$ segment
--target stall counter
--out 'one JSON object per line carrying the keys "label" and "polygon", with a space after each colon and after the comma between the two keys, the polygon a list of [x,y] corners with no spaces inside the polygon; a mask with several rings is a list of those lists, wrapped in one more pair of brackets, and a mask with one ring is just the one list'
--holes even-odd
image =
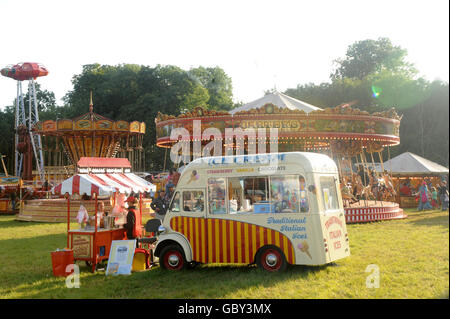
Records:
{"label": "stall counter", "polygon": [[109,258],[111,243],[114,240],[122,240],[126,239],[126,230],[123,228],[115,228],[111,229],[97,228],[97,232],[95,232],[95,227],[89,227],[85,229],[74,229],[68,231],[69,241],[69,248],[73,250],[75,260],[82,260],[86,261],[87,265],[92,266],[92,270],[95,271],[96,265],[100,262]]}

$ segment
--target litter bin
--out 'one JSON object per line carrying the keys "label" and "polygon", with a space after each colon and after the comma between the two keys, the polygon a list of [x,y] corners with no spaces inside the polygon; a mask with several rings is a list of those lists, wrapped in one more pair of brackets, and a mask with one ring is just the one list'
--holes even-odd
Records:
{"label": "litter bin", "polygon": [[66,269],[67,265],[74,264],[74,259],[73,250],[63,250],[59,251],[55,251],[51,252],[53,271],[54,276],[67,276],[71,274],[73,272],[66,272]]}

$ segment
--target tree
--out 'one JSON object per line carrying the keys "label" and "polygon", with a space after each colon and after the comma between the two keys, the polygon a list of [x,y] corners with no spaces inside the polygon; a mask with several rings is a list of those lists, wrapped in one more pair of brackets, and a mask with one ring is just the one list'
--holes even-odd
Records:
{"label": "tree", "polygon": [[[6,157],[4,160],[9,174],[14,174],[14,136],[15,108],[12,106],[6,106],[3,112],[0,109],[0,132],[2,132],[0,135],[0,155],[5,155]],[[3,173],[3,168],[1,168],[0,172]]]}
{"label": "tree", "polygon": [[232,93],[232,81],[221,68],[217,67],[211,68],[198,67],[198,68],[189,69],[188,73],[189,77],[194,81],[198,83],[208,91],[209,97],[207,104],[213,109],[218,110],[222,110],[226,111],[233,108]]}
{"label": "tree", "polygon": [[405,61],[407,51],[398,46],[394,46],[388,38],[380,38],[377,40],[365,40],[356,42],[348,47],[345,59],[337,59],[334,61],[337,66],[333,73],[329,76],[332,80],[346,78],[363,80],[368,76],[386,70],[390,70],[391,72],[400,73],[411,76],[415,75],[417,72],[411,64]]}
{"label": "tree", "polygon": [[[286,94],[322,108],[335,106],[347,102],[357,102],[352,106],[372,113],[394,107],[399,114],[403,116],[400,127],[400,145],[389,150],[392,157],[407,151],[412,152],[448,167],[449,163],[448,151],[449,147],[449,129],[448,118],[449,114],[448,83],[437,81],[431,83],[422,78],[416,78],[417,72],[410,63],[405,62],[407,52],[403,49],[393,45],[389,39],[381,38],[376,41],[372,40],[357,41],[348,48],[346,58],[336,60],[338,66],[331,75],[331,83],[297,85],[297,87],[286,90]],[[388,151],[383,154],[386,161]]]}
{"label": "tree", "polygon": [[162,169],[164,165],[164,150],[156,147],[155,120],[158,112],[175,115],[191,110],[197,106],[202,106],[206,108],[231,108],[232,104],[231,95],[231,79],[219,68],[199,68],[186,71],[178,67],[169,65],[165,66],[159,65],[153,68],[146,66],[123,64],[114,66],[95,64],[83,66],[82,73],[74,76],[72,80],[73,90],[67,93],[64,99],[67,106],[65,114],[71,118],[81,115],[89,111],[89,92],[93,91],[94,112],[114,120],[132,121],[137,120],[145,122],[146,126],[146,133],[143,144],[145,150],[146,168],[151,169]]}
{"label": "tree", "polygon": [[401,144],[396,148],[392,154],[393,156],[408,151],[419,155],[448,167],[449,163],[449,84],[439,81],[435,81],[431,83],[426,83],[426,88],[421,89],[424,93],[423,98],[418,99],[417,103],[400,111],[403,116],[400,127],[400,134]]}

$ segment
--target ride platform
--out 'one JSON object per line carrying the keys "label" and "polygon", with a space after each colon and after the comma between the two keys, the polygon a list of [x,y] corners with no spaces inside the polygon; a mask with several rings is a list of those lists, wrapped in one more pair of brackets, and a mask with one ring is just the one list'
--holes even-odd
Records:
{"label": "ride platform", "polygon": [[392,202],[369,200],[360,200],[359,202],[351,204],[347,204],[347,207],[344,208],[345,211],[346,221],[347,224],[353,223],[372,222],[377,221],[398,219],[402,219],[408,216],[404,214],[403,209],[400,208],[398,203]]}

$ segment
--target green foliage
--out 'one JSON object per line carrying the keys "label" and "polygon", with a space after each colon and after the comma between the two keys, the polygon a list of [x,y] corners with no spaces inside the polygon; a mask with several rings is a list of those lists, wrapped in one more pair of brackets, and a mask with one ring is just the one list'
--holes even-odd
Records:
{"label": "green foliage", "polygon": [[[404,152],[409,151],[424,157],[448,167],[449,163],[448,152],[449,148],[448,137],[449,127],[448,118],[449,114],[448,83],[437,81],[431,83],[422,78],[413,78],[417,71],[405,60],[407,51],[392,45],[389,39],[381,38],[376,41],[372,40],[359,41],[348,47],[346,60],[336,60],[339,66],[331,76],[331,83],[297,85],[297,87],[286,90],[286,94],[322,108],[331,107],[351,102],[353,107],[373,113],[394,107],[399,114],[403,116],[400,127],[400,145],[390,151],[391,158]],[[384,160],[388,160],[388,152],[383,152]]]}
{"label": "green foliage", "polygon": [[333,62],[338,66],[330,76],[332,80],[346,78],[357,79],[361,80],[372,74],[378,73],[387,70],[411,76],[417,72],[412,65],[404,60],[408,51],[397,46],[393,46],[391,42],[388,38],[380,38],[376,40],[367,39],[369,40],[358,41],[348,47],[345,59],[337,59]]}
{"label": "green foliage", "polygon": [[197,67],[199,68],[194,68],[188,71],[188,74],[191,79],[199,83],[203,87],[207,89],[210,95],[210,97],[206,103],[211,106],[212,109],[219,110],[229,110],[233,107],[232,96],[232,81],[220,67],[211,68]]}
{"label": "green foliage", "polygon": [[[14,123],[15,119],[14,112],[14,108],[11,106],[7,106],[4,111],[0,110],[0,155],[5,155],[6,157],[4,159],[5,165],[9,174],[14,174]],[[0,169],[0,174],[3,174],[3,168]]]}
{"label": "green foliage", "polygon": [[73,90],[67,93],[64,99],[66,106],[66,116],[72,118],[88,112],[90,91],[93,93],[94,112],[114,120],[132,121],[137,120],[145,122],[147,131],[144,140],[146,167],[150,170],[162,169],[164,165],[165,150],[158,149],[155,145],[156,140],[155,129],[155,118],[159,112],[174,115],[189,111],[198,106],[210,109],[231,109],[233,105],[231,79],[219,67],[211,68],[200,67],[187,71],[175,66],[166,66],[158,65],[153,68],[130,64],[123,64],[115,66],[92,64],[83,66],[82,73],[73,77]]}
{"label": "green foliage", "polygon": [[427,83],[426,89],[421,97],[417,99],[417,103],[408,108],[401,110],[403,117],[400,127],[400,136],[401,142],[399,146],[394,149],[393,156],[408,151],[415,153],[430,160],[441,164],[447,167],[449,166],[449,85],[440,81],[435,81],[431,83]]}

